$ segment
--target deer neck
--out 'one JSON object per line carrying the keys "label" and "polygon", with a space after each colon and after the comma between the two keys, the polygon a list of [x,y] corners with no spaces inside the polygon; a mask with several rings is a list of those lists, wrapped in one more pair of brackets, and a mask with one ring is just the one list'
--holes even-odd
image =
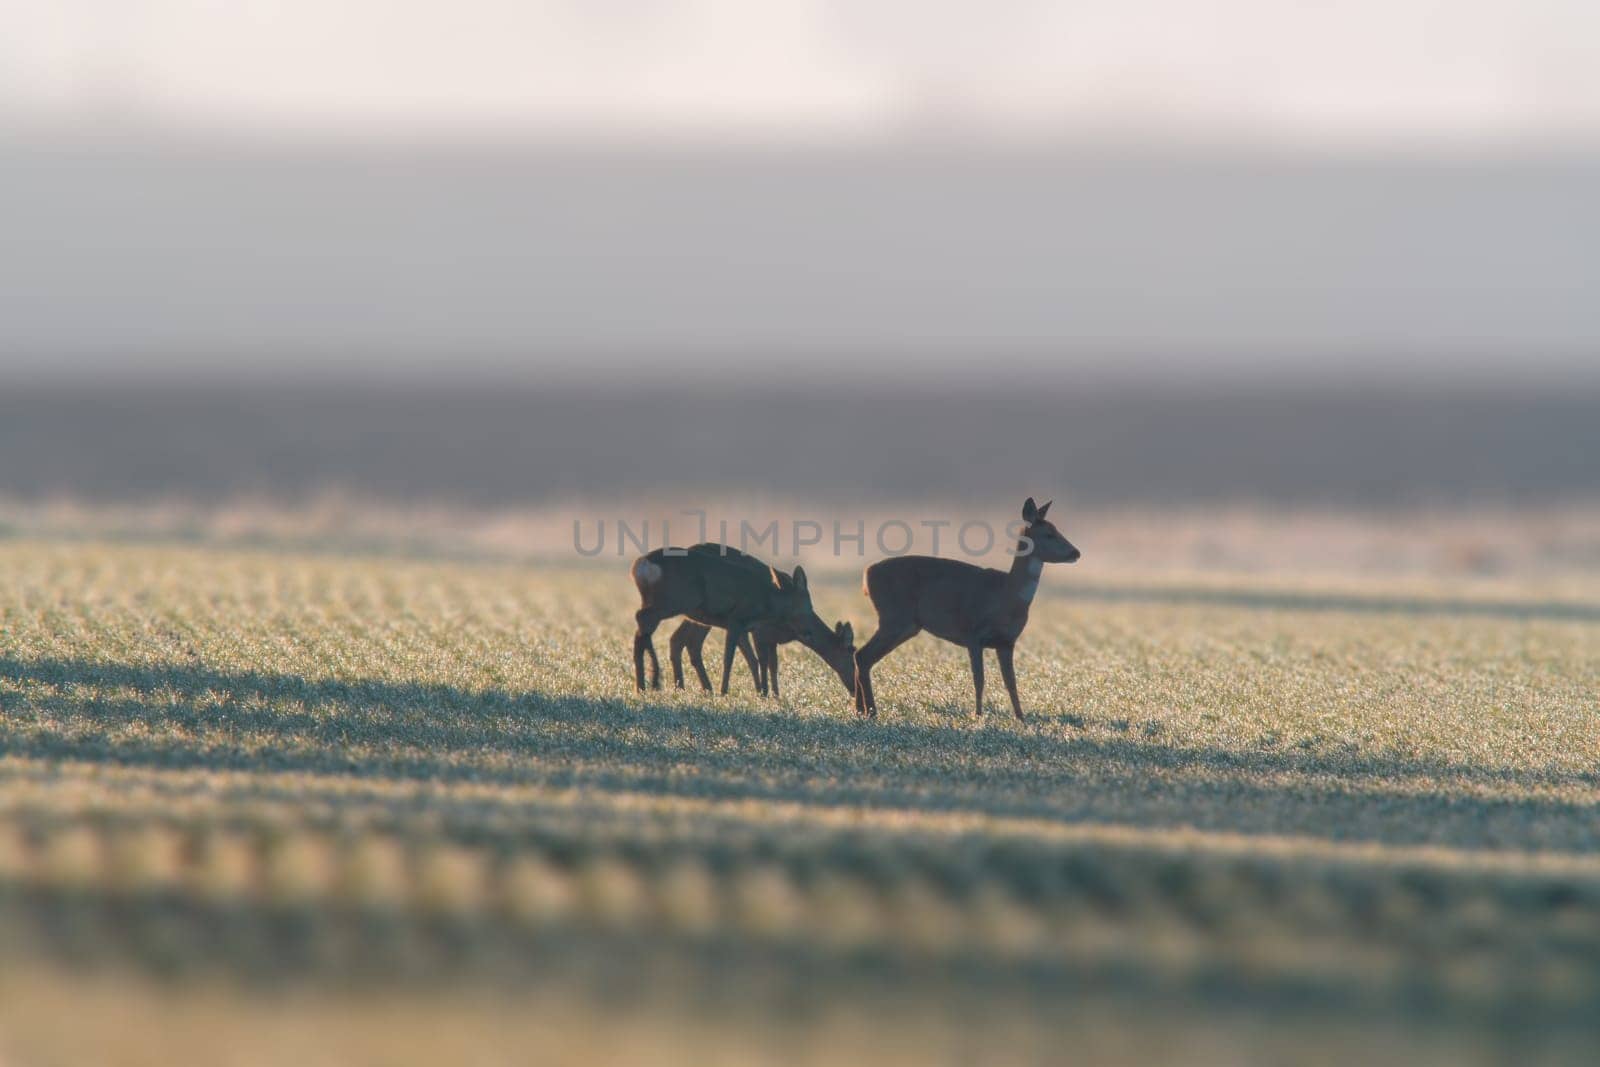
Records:
{"label": "deer neck", "polygon": [[1037,592],[1044,565],[1042,560],[1034,553],[1014,557],[1005,586],[1008,606],[1016,606],[1025,611],[1031,604]]}
{"label": "deer neck", "polygon": [[854,655],[847,648],[834,644],[815,641],[803,634],[795,639],[816,654],[836,673],[847,689],[853,690]]}

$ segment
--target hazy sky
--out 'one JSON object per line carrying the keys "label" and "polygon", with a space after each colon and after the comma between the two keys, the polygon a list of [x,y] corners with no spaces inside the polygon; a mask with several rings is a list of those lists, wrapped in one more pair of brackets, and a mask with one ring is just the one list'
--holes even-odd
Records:
{"label": "hazy sky", "polygon": [[0,101],[24,119],[108,113],[214,124],[306,127],[529,126],[550,129],[851,135],[913,123],[1026,132],[1168,130],[1309,140],[1595,135],[1600,129],[1600,7],[1591,0],[1209,0],[990,0],[957,4],[938,0],[0,0]]}
{"label": "hazy sky", "polygon": [[666,375],[680,367],[829,380],[931,364],[983,376],[999,353],[1049,363],[1059,374],[1497,377],[1600,375],[1600,4],[1592,0],[1081,0],[1077,2],[885,0],[0,0],[0,374],[323,372],[356,376],[402,366],[423,373]]}

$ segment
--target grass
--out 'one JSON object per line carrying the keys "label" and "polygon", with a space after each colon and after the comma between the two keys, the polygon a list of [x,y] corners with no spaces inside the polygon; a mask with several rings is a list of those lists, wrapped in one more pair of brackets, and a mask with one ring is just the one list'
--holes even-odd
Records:
{"label": "grass", "polygon": [[[1017,655],[1027,726],[1015,724],[992,683],[987,718],[974,722],[965,652],[921,637],[877,668],[880,720],[858,722],[832,673],[797,648],[784,652],[784,700],[757,701],[745,674],[727,699],[692,691],[632,692],[631,591],[623,566],[522,566],[197,547],[20,540],[0,543],[0,962],[0,1055],[134,1060],[119,1035],[152,1013],[175,1021],[150,1048],[250,1031],[285,1012],[328,1037],[321,1054],[349,1058],[524,1058],[532,1039],[554,1059],[763,1059],[775,1032],[812,1059],[1028,1059],[1066,1034],[1106,1058],[1473,1057],[1477,1035],[1561,1057],[1584,1047],[1600,996],[1600,620],[1589,602],[1519,583],[1287,586],[1267,579],[1112,581],[1084,568],[1051,570]],[[818,611],[872,628],[852,575],[819,582]],[[260,1058],[317,1059],[287,1038],[253,1048]],[[73,1028],[85,1006],[126,1026]]]}

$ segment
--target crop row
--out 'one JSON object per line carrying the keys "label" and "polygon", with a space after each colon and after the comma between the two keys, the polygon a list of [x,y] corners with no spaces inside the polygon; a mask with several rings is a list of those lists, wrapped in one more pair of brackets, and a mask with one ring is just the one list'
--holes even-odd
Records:
{"label": "crop row", "polygon": [[442,938],[459,963],[514,957],[565,936],[638,937],[911,959],[977,959],[1008,966],[1134,969],[1280,980],[1297,976],[1385,987],[1436,988],[1460,995],[1580,1004],[1600,995],[1600,882],[1568,873],[1466,873],[1439,866],[1377,864],[1084,844],[836,837],[786,849],[759,843],[743,849],[648,842],[597,843],[556,835],[472,843],[431,835],[343,834],[299,827],[132,824],[57,816],[47,820],[0,819],[0,947],[93,955],[116,950],[161,965],[304,966],[341,944],[346,966]]}

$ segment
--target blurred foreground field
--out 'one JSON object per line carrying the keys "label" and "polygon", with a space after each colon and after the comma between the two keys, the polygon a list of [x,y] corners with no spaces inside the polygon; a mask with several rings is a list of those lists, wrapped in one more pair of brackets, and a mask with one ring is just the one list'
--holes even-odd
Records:
{"label": "blurred foreground field", "polygon": [[[1390,577],[1097,573],[1091,536],[1084,565],[1050,570],[1017,657],[1028,726],[1017,726],[991,690],[989,717],[973,721],[965,653],[923,637],[878,668],[880,720],[862,724],[823,665],[791,645],[780,704],[756,701],[745,673],[730,697],[631,690],[632,587],[617,559],[520,562],[173,542],[22,537],[0,542],[0,1063],[685,1062],[1037,1062],[1075,1054],[1106,1060],[1585,1060],[1600,1029],[1600,606],[1593,574],[1477,566],[1452,578],[1427,567]],[[853,567],[819,581],[818,612],[873,628]]]}

